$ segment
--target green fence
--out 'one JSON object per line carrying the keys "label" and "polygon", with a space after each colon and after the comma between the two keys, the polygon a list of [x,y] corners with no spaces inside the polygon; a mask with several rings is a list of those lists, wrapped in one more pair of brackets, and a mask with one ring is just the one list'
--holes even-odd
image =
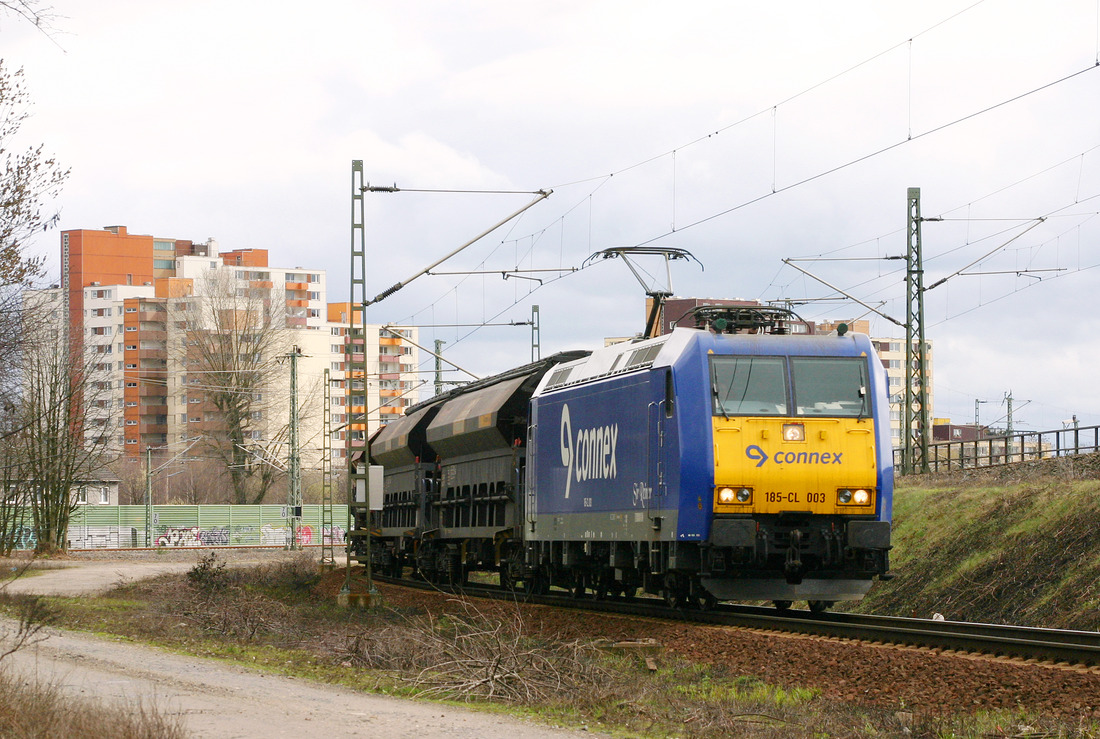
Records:
{"label": "green fence", "polygon": [[[150,506],[126,505],[122,506],[80,506],[72,515],[67,535],[68,549],[109,549],[146,547],[287,546],[290,531],[287,507],[278,505],[164,505]],[[302,506],[302,514],[297,543],[302,546],[319,546],[331,540],[335,547],[343,547],[348,516],[347,505],[332,505],[332,529],[322,526],[322,505]],[[36,544],[33,528],[22,526],[17,537],[17,549],[33,549]]]}

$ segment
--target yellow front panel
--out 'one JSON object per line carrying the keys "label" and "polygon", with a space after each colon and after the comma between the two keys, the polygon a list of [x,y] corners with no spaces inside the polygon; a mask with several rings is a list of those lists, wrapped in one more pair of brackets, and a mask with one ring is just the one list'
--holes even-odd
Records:
{"label": "yellow front panel", "polygon": [[[715,497],[715,511],[725,513],[778,513],[786,511],[808,511],[821,514],[869,514],[875,511],[876,457],[874,429],[871,419],[858,419],[714,417],[715,487],[752,488],[752,500],[747,504],[720,505]],[[842,505],[836,500],[839,488],[863,488],[872,492],[871,502],[867,506]],[[784,425],[801,428],[803,440],[791,441],[784,438]],[[799,429],[791,428],[787,436],[796,436]]]}

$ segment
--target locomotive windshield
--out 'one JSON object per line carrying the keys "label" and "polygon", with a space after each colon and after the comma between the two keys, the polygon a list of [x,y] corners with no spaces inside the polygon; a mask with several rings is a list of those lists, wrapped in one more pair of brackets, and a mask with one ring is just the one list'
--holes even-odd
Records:
{"label": "locomotive windshield", "polygon": [[868,400],[868,384],[865,360],[860,358],[791,357],[791,364],[797,415],[820,415],[834,417],[859,417],[869,415]]}
{"label": "locomotive windshield", "polygon": [[[713,356],[711,364],[713,415],[732,416],[805,416],[860,417],[869,415],[867,369],[865,359],[853,357],[793,357],[789,358],[791,383],[788,383],[788,359],[780,357],[739,356]],[[788,399],[788,388],[793,388],[794,404]]]}
{"label": "locomotive windshield", "polygon": [[715,415],[788,415],[786,363],[783,357],[731,356],[715,356],[712,362],[712,391]]}

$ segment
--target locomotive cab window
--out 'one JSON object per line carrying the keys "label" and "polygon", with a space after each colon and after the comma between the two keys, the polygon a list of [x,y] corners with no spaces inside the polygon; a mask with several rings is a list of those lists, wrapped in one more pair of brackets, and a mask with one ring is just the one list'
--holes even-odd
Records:
{"label": "locomotive cab window", "polygon": [[753,416],[788,415],[786,361],[781,357],[737,356],[712,356],[711,372],[713,411],[715,415],[744,415]]}
{"label": "locomotive cab window", "polygon": [[868,391],[869,385],[865,360],[859,358],[791,357],[791,366],[797,414],[806,416],[863,417],[870,415]]}

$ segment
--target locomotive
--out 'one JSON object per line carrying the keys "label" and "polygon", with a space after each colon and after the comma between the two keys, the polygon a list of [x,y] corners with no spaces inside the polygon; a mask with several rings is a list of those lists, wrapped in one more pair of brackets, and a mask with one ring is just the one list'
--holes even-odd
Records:
{"label": "locomotive", "polygon": [[[588,351],[561,353],[430,398],[380,430],[370,441],[371,460],[384,468],[382,512],[370,520],[372,565],[390,575],[401,576],[408,567],[429,580],[459,584],[474,571],[497,572],[502,585],[536,594],[558,586],[578,596],[633,596],[640,590],[663,597],[668,606],[709,608],[721,601],[771,601],[780,609],[802,600],[819,612],[837,601],[861,599],[876,578],[888,577],[893,473],[886,375],[868,336],[840,331],[830,335],[811,335],[806,324],[788,311],[758,307],[702,307],[693,312],[695,327],[678,327],[663,335]],[[350,556],[362,562],[368,555],[360,538]]]}

